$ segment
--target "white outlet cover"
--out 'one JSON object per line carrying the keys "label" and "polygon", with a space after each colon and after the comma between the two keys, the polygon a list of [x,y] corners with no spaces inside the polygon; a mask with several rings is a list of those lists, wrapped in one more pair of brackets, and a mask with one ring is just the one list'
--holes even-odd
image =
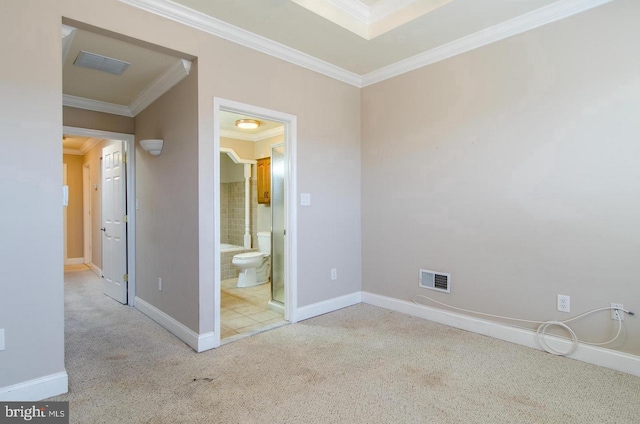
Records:
{"label": "white outlet cover", "polygon": [[560,293],[557,297],[557,310],[561,312],[566,312],[566,313],[570,312],[570,296],[566,295],[560,295]]}
{"label": "white outlet cover", "polygon": [[[624,305],[622,304],[615,303],[611,303],[611,308],[615,308],[624,309]],[[616,315],[616,311],[615,309],[611,309],[611,319],[613,320],[617,320]],[[623,311],[619,311],[620,321],[624,321],[624,317],[625,313]]]}

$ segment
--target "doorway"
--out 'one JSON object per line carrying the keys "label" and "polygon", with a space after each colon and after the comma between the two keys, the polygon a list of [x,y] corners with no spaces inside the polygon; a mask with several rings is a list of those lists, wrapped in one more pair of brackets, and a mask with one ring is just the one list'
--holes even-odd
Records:
{"label": "doorway", "polygon": [[[296,322],[295,312],[297,303],[296,293],[297,285],[296,277],[297,259],[295,193],[295,172],[296,120],[295,116],[232,101],[216,98],[214,102],[214,187],[214,226],[215,230],[214,245],[214,319],[214,347],[220,346],[222,336],[221,298],[229,292],[223,293],[221,273],[221,160],[220,156],[221,146],[221,138],[225,133],[221,126],[224,114],[234,114],[274,123],[281,128],[282,137],[279,143],[278,158],[279,175],[278,186],[280,188],[278,210],[275,219],[280,220],[272,226],[273,212],[269,211],[268,231],[270,239],[271,259],[272,263],[269,273],[270,283],[278,278],[282,284],[276,300],[270,286],[268,303],[270,311],[279,311],[286,322]],[[253,154],[252,160],[270,157],[272,153],[270,144],[266,154]],[[254,250],[259,246],[254,242],[252,246]],[[262,227],[255,230],[265,230],[263,222]],[[264,231],[259,231],[263,234],[260,238],[264,240]],[[252,175],[257,176],[257,168]],[[274,237],[273,231],[279,232]]]}
{"label": "doorway", "polygon": [[[80,205],[82,221],[77,223],[82,232],[81,239],[81,257],[84,262],[89,259],[88,266],[100,276],[104,277],[104,258],[109,258],[110,263],[118,262],[117,281],[109,280],[104,288],[105,293],[122,303],[133,306],[135,297],[135,209],[129,206],[135,204],[135,169],[134,138],[133,134],[127,134],[82,128],[63,126],[64,135],[87,138],[91,141],[86,147],[77,150],[76,155],[82,155],[80,161]],[[120,219],[121,223],[113,223],[114,219],[110,218],[110,228],[121,227],[115,238],[120,238],[124,244],[121,248],[122,258],[118,261],[104,251],[103,238],[107,226],[103,223],[102,205],[105,200],[102,180],[104,176],[103,166],[104,146],[108,146],[107,151],[112,160],[115,156],[121,165],[117,179],[122,182],[122,204],[116,205],[117,209],[126,211]],[[109,171],[112,177],[114,170],[114,162],[111,160]],[[115,187],[110,194],[119,193]],[[112,228],[111,241],[115,240]],[[87,240],[91,243],[88,247]]]}

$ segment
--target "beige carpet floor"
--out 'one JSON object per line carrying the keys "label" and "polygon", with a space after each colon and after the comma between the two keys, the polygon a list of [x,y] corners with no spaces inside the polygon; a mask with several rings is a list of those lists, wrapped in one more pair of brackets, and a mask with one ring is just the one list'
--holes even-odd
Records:
{"label": "beige carpet floor", "polygon": [[640,423],[640,378],[530,349],[363,304],[229,343],[215,350],[199,354],[134,309],[123,306],[101,294],[100,280],[89,271],[66,274],[66,358],[71,392],[51,400],[69,400],[72,423],[483,423]]}

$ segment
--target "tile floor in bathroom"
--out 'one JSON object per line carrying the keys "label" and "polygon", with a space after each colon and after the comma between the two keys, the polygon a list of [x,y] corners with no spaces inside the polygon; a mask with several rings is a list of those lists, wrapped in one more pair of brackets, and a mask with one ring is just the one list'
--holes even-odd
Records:
{"label": "tile floor in bathroom", "polygon": [[283,315],[268,308],[268,304],[270,297],[270,283],[246,288],[236,288],[237,278],[221,280],[221,337],[225,342],[271,328],[286,324]]}

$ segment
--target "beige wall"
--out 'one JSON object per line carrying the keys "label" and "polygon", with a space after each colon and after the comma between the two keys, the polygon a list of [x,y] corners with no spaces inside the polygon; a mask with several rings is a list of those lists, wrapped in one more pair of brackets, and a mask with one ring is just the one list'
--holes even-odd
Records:
{"label": "beige wall", "polygon": [[220,175],[221,183],[244,182],[244,164],[237,164],[225,153],[220,153]]}
{"label": "beige wall", "polygon": [[67,165],[67,184],[69,187],[69,200],[67,208],[67,258],[83,258],[84,254],[83,246],[84,242],[83,237],[83,165],[84,160],[83,156],[63,154],[63,163]]}
{"label": "beige wall", "polygon": [[63,109],[63,122],[65,126],[94,129],[99,130],[129,134],[134,134],[134,119],[129,117],[122,116],[64,106]]}
{"label": "beige wall", "polygon": [[[637,224],[640,210],[640,142],[640,60],[634,40],[640,39],[640,2],[620,0],[579,15],[363,89],[362,198],[363,290],[408,301],[420,292],[456,306],[496,314],[539,320],[561,319],[615,302],[637,309],[640,289],[637,279],[640,272],[640,228]],[[572,325],[583,340],[604,341],[618,330],[606,311]],[[452,291],[449,295],[418,289],[418,268],[452,273]],[[623,335],[611,348],[639,355],[640,349],[640,321],[627,318]],[[555,312],[556,294],[571,295],[571,315]]]}
{"label": "beige wall", "polygon": [[229,148],[233,149],[240,158],[245,159],[254,159],[254,142],[243,140],[228,138],[224,137],[220,137],[220,148]]}
{"label": "beige wall", "polygon": [[257,159],[271,156],[271,146],[275,144],[284,143],[284,136],[282,135],[277,136],[255,142],[254,147],[254,158]]}
{"label": "beige wall", "polygon": [[[136,235],[136,296],[156,307],[197,332],[199,327],[198,310],[198,138],[198,64],[196,60],[187,77],[136,117],[136,140],[151,138],[160,138],[164,140],[161,156],[151,156],[138,145],[136,149],[136,195],[139,200],[139,209],[136,213],[137,226]],[[158,290],[158,277],[163,279],[163,291]]]}

